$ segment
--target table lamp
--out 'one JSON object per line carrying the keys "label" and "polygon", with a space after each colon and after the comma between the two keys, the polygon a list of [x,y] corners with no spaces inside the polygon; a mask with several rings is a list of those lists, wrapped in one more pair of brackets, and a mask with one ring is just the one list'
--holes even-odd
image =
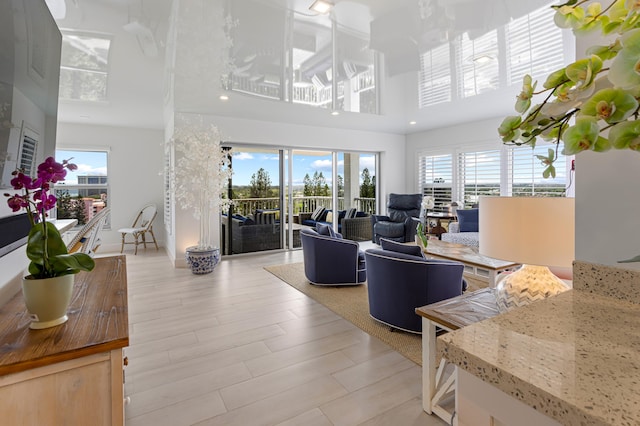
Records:
{"label": "table lamp", "polygon": [[501,312],[565,291],[569,288],[564,282],[551,273],[548,266],[565,267],[571,266],[574,258],[574,250],[575,232],[574,228],[575,206],[573,198],[557,197],[481,197],[479,205],[479,253],[486,256],[523,264],[516,272],[503,274],[496,285],[496,299]]}

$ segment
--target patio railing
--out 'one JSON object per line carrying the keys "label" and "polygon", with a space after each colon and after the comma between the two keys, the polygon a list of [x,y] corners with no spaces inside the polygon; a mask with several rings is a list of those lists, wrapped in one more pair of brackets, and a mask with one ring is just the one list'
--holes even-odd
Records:
{"label": "patio railing", "polygon": [[[247,215],[252,213],[257,209],[277,209],[280,207],[279,202],[279,198],[244,198],[242,199],[235,199],[234,212],[243,215]],[[300,197],[293,197],[293,213],[297,214],[301,212],[312,212],[318,207],[332,208],[332,197],[326,196],[304,196]],[[374,198],[362,198],[358,197],[353,200],[352,206],[358,210],[370,214],[375,214],[375,207],[376,203]],[[338,210],[345,210],[344,197],[338,198]]]}

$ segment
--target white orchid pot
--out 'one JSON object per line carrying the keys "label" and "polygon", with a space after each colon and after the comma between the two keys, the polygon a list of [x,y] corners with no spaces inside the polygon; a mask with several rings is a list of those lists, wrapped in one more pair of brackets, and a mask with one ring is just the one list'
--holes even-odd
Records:
{"label": "white orchid pot", "polygon": [[30,329],[42,329],[52,327],[68,321],[67,310],[72,297],[75,274],[69,274],[63,276],[41,279],[34,279],[30,277],[24,277],[22,281],[22,289],[26,307],[31,317],[32,321],[30,325]]}

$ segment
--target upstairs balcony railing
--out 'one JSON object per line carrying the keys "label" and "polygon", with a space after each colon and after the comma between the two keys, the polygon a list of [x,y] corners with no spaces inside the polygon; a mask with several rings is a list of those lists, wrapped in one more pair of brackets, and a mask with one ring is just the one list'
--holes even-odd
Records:
{"label": "upstairs balcony railing", "polygon": [[[251,214],[257,209],[280,209],[279,198],[251,198],[235,199],[234,212],[238,214],[245,215]],[[328,209],[332,209],[332,197],[326,196],[303,196],[299,197],[293,197],[293,213],[298,214],[301,212],[312,212],[318,207],[324,207]],[[358,197],[353,200],[352,206],[358,210],[370,214],[375,214],[375,198],[362,198]],[[338,210],[346,210],[345,206],[344,197],[338,198]]]}

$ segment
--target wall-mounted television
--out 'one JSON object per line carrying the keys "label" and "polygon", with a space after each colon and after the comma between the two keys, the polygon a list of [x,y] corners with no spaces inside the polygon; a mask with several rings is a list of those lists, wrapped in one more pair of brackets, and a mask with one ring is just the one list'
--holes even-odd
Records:
{"label": "wall-mounted television", "polygon": [[[12,172],[17,168],[21,168],[33,175],[37,164],[45,157],[55,153],[59,78],[60,68],[61,34],[44,0],[0,0],[0,182],[1,194],[12,193],[10,182]],[[0,257],[23,244],[29,229],[26,215],[13,213],[6,204],[6,197],[0,196]]]}
{"label": "wall-mounted television", "polygon": [[26,243],[28,234],[30,230],[30,223],[26,213],[21,213],[23,214],[12,215],[0,218],[0,229],[3,229],[0,233],[0,257],[1,257]]}

